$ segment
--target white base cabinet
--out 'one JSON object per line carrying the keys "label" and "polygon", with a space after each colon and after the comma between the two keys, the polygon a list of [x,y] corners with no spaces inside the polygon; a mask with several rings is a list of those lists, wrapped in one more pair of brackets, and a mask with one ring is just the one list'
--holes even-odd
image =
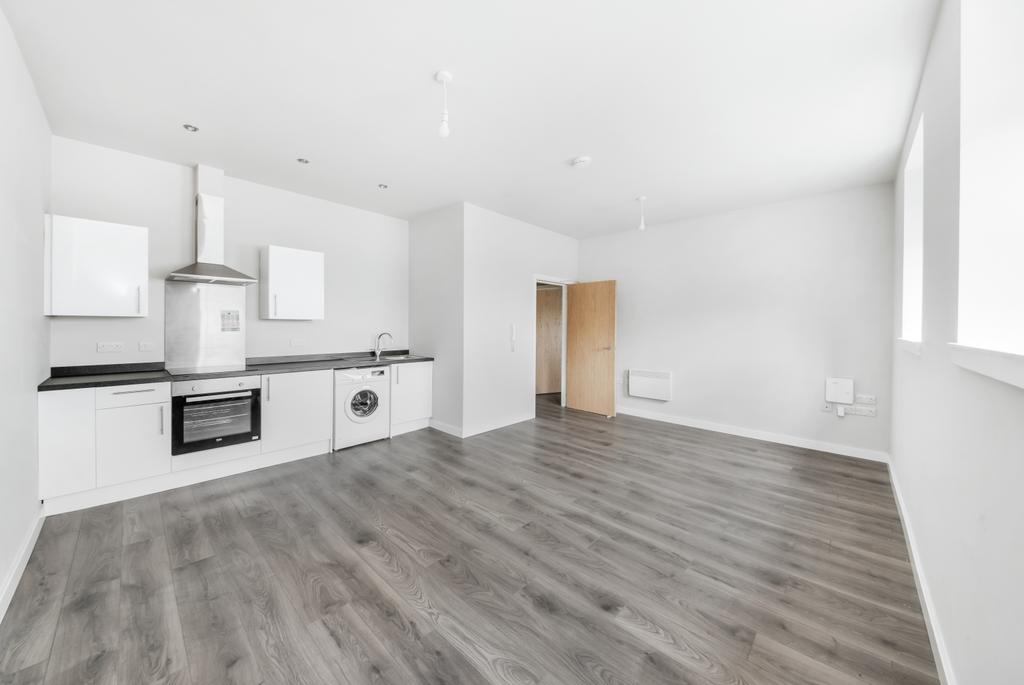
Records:
{"label": "white base cabinet", "polygon": [[171,408],[169,402],[96,410],[96,485],[101,487],[168,473],[171,471]]}
{"label": "white base cabinet", "polygon": [[393,436],[426,427],[429,419],[432,415],[432,384],[433,362],[416,362],[414,363],[396,364],[391,366],[391,435]]}
{"label": "white base cabinet", "polygon": [[170,383],[161,383],[47,391],[38,393],[39,421],[39,496],[44,500],[115,484],[168,473],[171,469],[171,426]]}
{"label": "white base cabinet", "polygon": [[39,392],[38,399],[39,496],[42,500],[96,488],[95,429],[95,388]]}
{"label": "white base cabinet", "polygon": [[334,371],[329,369],[313,371],[262,375],[261,394],[261,453],[273,452],[333,438],[333,409]]}

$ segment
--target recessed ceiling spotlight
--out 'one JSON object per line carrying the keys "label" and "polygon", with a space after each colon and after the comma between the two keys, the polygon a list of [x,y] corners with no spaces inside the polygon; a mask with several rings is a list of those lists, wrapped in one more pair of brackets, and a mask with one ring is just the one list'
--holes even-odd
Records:
{"label": "recessed ceiling spotlight", "polygon": [[590,156],[580,156],[571,160],[570,163],[573,168],[580,168],[588,166],[591,163],[592,159]]}
{"label": "recessed ceiling spotlight", "polygon": [[196,126],[188,123],[184,123],[183,127],[187,132],[194,133],[199,131],[199,128]]}
{"label": "recessed ceiling spotlight", "polygon": [[305,165],[310,163],[310,160],[305,158],[297,158],[296,161],[301,164]]}
{"label": "recessed ceiling spotlight", "polygon": [[381,183],[376,186],[379,191],[383,191],[388,190],[389,186],[387,184]]}

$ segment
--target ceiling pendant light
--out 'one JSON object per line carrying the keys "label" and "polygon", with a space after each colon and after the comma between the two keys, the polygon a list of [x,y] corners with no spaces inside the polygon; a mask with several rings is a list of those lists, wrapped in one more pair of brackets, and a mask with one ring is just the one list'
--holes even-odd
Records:
{"label": "ceiling pendant light", "polygon": [[434,79],[442,85],[443,93],[443,109],[441,115],[441,123],[438,131],[440,138],[446,138],[450,136],[449,119],[447,96],[447,86],[453,79],[452,74],[444,69],[435,73]]}
{"label": "ceiling pendant light", "polygon": [[644,196],[640,196],[635,199],[640,203],[640,222],[637,230],[643,231],[646,229],[645,216],[645,203],[648,197]]}

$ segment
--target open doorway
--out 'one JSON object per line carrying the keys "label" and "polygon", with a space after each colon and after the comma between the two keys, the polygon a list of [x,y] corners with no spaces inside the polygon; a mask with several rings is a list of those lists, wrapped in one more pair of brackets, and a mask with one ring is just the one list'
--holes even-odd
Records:
{"label": "open doorway", "polygon": [[537,280],[536,288],[535,394],[549,401],[564,406],[565,317],[565,293],[563,284]]}
{"label": "open doorway", "polygon": [[535,345],[535,391],[538,401],[549,401],[565,407],[612,417],[616,414],[615,391],[616,284],[614,280],[587,282],[560,281],[538,276],[535,280],[536,310]]}

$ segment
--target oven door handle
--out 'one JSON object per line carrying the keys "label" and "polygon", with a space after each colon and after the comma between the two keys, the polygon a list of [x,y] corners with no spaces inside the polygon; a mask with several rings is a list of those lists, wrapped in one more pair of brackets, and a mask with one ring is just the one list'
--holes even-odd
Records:
{"label": "oven door handle", "polygon": [[244,392],[238,392],[213,395],[207,395],[192,397],[185,397],[185,403],[193,403],[247,397],[251,397],[253,393],[249,390]]}

